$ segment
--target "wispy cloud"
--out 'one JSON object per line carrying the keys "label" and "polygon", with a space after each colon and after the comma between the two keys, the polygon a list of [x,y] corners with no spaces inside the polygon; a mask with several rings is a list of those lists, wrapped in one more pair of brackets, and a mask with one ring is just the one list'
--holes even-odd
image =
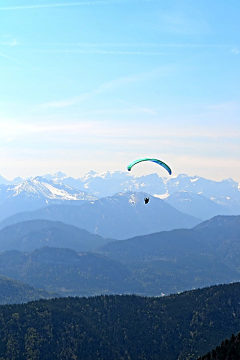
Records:
{"label": "wispy cloud", "polygon": [[228,111],[233,111],[240,110],[240,102],[232,101],[228,101],[217,104],[211,105],[210,104],[208,108],[212,110]]}
{"label": "wispy cloud", "polygon": [[[212,142],[218,141],[223,146],[222,138],[230,142],[236,139],[237,141],[240,137],[240,129],[233,128],[233,129],[224,126],[217,129],[214,126],[206,128],[205,126],[191,127],[181,129],[177,129],[173,126],[164,126],[164,131],[162,125],[163,124],[151,123],[151,125],[143,123],[138,123],[138,132],[136,132],[136,123],[129,123],[127,122],[119,123],[117,127],[116,124],[111,121],[85,121],[57,122],[55,123],[47,121],[35,121],[32,123],[25,121],[14,121],[14,119],[2,119],[0,123],[0,135],[6,138],[11,138],[12,136],[19,135],[24,136],[33,133],[39,134],[48,133],[54,138],[54,136],[59,134],[75,136],[84,135],[101,136],[105,138],[116,139],[128,139],[149,142],[149,140],[159,142],[160,139],[164,140],[171,141],[172,145],[177,144],[179,147],[179,140],[183,146],[186,139],[192,140],[191,145],[196,146],[196,140],[200,141],[200,139]],[[236,143],[238,147],[240,144]]]}
{"label": "wispy cloud", "polygon": [[12,137],[25,136],[29,136],[29,134],[37,134],[41,137],[41,134],[51,134],[54,138],[54,134],[58,136],[60,134],[84,134],[88,133],[89,134],[101,124],[94,121],[82,122],[66,124],[51,124],[44,122],[34,124],[24,121],[20,123],[19,121],[9,120],[3,119],[0,124],[0,138],[11,139]]}
{"label": "wispy cloud", "polygon": [[51,109],[58,108],[63,108],[75,105],[80,103],[90,98],[91,96],[91,92],[87,92],[82,94],[81,95],[66,99],[63,99],[54,101],[50,101],[39,106],[41,108],[53,108]]}
{"label": "wispy cloud", "polygon": [[239,54],[240,52],[240,47],[236,47],[232,48],[231,52],[232,50],[232,53],[237,54]]}
{"label": "wispy cloud", "polygon": [[76,49],[63,50],[65,49],[55,50],[45,49],[41,49],[39,50],[35,50],[33,51],[44,53],[42,52],[53,53],[71,53],[88,54],[117,55],[133,55],[150,56],[155,55],[159,56],[164,55],[175,55],[177,54],[163,52],[155,51],[139,51],[121,50],[123,51],[117,50],[110,50],[90,49],[84,49],[80,50]]}
{"label": "wispy cloud", "polygon": [[58,42],[54,43],[49,43],[44,45],[55,46],[64,46],[85,47],[184,47],[182,48],[191,47],[215,47],[219,48],[228,47],[232,47],[235,45],[231,44],[218,44],[190,43],[63,43]]}
{"label": "wispy cloud", "polygon": [[126,85],[143,81],[147,79],[160,77],[169,74],[172,70],[172,66],[166,66],[160,67],[149,71],[135,74],[131,76],[127,76],[118,78],[107,82],[102,84],[97,88],[93,90],[71,98],[54,101],[49,102],[41,105],[42,108],[58,108],[70,106],[78,104],[85,100],[89,99],[95,96],[113,91],[113,90]]}
{"label": "wispy cloud", "polygon": [[74,2],[65,3],[45,4],[38,4],[24,5],[12,6],[4,7],[0,7],[0,11],[27,10],[36,9],[47,8],[68,7],[79,6],[100,5],[108,5],[115,4],[120,3],[118,4],[125,3],[131,3],[150,2],[155,0],[90,0],[88,1]]}
{"label": "wispy cloud", "polygon": [[132,83],[138,82],[150,77],[154,76],[155,77],[159,76],[164,75],[170,70],[166,67],[154,69],[154,71],[146,72],[124,77],[118,78],[108,82],[102,84],[97,88],[93,90],[68,99],[63,99],[55,101],[51,101],[40,105],[41,108],[62,108],[75,105],[93,97],[93,96],[106,93],[122,86]]}
{"label": "wispy cloud", "polygon": [[13,61],[18,62],[18,60],[12,57],[1,52],[0,53],[0,57],[2,57]]}
{"label": "wispy cloud", "polygon": [[5,41],[1,41],[0,39],[0,46],[8,46],[10,47],[19,45],[19,44],[16,39],[12,39],[14,40]]}
{"label": "wispy cloud", "polygon": [[184,9],[186,10],[178,11],[162,12],[158,14],[158,20],[160,20],[158,24],[162,29],[167,32],[180,34],[195,35],[208,33],[210,29],[208,23],[205,19],[203,14],[196,11],[192,11],[188,9]]}
{"label": "wispy cloud", "polygon": [[[47,121],[39,123],[32,119],[32,123],[26,121],[11,123],[5,120],[0,122],[1,156],[1,161],[7,169],[10,163],[12,171],[17,169],[21,172],[13,176],[20,175],[22,170],[19,163],[24,164],[23,168],[31,175],[34,170],[38,175],[41,162],[44,173],[47,167],[58,170],[64,165],[71,164],[68,171],[73,171],[80,162],[82,172],[88,171],[92,168],[98,171],[126,169],[126,163],[136,156],[153,156],[161,156],[169,162],[173,168],[174,174],[183,173],[190,173],[217,178],[234,177],[240,179],[239,164],[239,158],[240,144],[236,141],[240,136],[240,131],[228,128],[219,128],[213,127],[208,129],[204,126],[197,128],[184,128],[179,130],[175,127],[164,126],[164,131],[161,124],[138,124],[138,129],[136,133],[136,123],[126,122],[117,125],[110,121],[86,121],[54,123]],[[102,154],[102,163],[96,162],[96,154]],[[84,166],[84,158],[89,159]],[[12,161],[5,160],[10,156]],[[116,165],[116,157],[118,160]]]}
{"label": "wispy cloud", "polygon": [[225,48],[229,47],[238,50],[238,47],[233,44],[217,44],[211,43],[213,44],[199,43],[51,43],[50,45],[70,46],[91,47],[145,47],[152,47],[173,48]]}
{"label": "wispy cloud", "polygon": [[193,43],[46,43],[42,44],[42,48],[34,48],[27,51],[40,53],[81,54],[105,55],[134,56],[174,56],[178,55],[180,51],[192,50],[197,49],[201,51],[206,49],[214,51],[223,50],[237,54],[240,52],[240,47],[233,44],[215,44]]}
{"label": "wispy cloud", "polygon": [[109,108],[99,109],[95,109],[90,112],[92,116],[93,115],[117,115],[121,114],[122,115],[128,115],[145,114],[153,116],[155,116],[157,115],[157,111],[153,109],[145,107],[136,106],[132,105],[134,106],[128,105],[130,106],[115,108]]}

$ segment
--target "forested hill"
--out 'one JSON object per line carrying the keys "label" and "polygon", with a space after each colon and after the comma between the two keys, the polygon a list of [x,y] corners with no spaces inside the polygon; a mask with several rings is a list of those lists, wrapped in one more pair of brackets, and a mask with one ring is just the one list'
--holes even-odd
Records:
{"label": "forested hill", "polygon": [[240,334],[239,332],[237,336],[236,337],[233,333],[229,341],[228,339],[227,339],[221,343],[221,345],[209,352],[204,356],[201,357],[197,360],[239,360],[240,358]]}
{"label": "forested hill", "polygon": [[0,275],[0,304],[3,305],[3,304],[22,303],[34,300],[43,299],[48,299],[58,295],[55,293],[50,293],[44,290],[34,288],[28,285]]}
{"label": "forested hill", "polygon": [[237,333],[240,328],[240,283],[226,285],[220,285],[161,298],[145,298],[132,295],[100,296],[88,298],[66,298],[47,300],[41,300],[21,305],[6,305],[0,307],[0,360],[17,359],[85,359],[143,359],[194,360],[216,347],[223,339],[230,338],[232,333]]}

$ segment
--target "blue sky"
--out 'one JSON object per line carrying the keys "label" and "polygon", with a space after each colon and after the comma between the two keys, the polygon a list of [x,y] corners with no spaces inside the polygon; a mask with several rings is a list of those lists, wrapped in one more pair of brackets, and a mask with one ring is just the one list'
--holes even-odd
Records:
{"label": "blue sky", "polygon": [[[240,3],[236,0],[229,2],[218,0],[182,0],[123,0],[61,1],[25,0],[19,1],[2,0],[0,6],[0,157],[1,175],[7,178],[33,176],[60,170],[74,177],[82,176],[90,170],[103,171],[125,171],[128,163],[139,157],[158,157],[171,166],[175,176],[181,173],[202,176],[217,180],[231,177],[240,183],[240,22]],[[145,165],[139,169],[139,174],[156,171],[156,166]],[[165,176],[161,169],[157,169],[158,174]]]}

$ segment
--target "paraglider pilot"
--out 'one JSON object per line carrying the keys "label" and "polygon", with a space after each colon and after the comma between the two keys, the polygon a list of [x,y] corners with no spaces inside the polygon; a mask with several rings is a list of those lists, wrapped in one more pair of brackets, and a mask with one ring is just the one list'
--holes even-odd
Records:
{"label": "paraglider pilot", "polygon": [[145,205],[146,204],[149,202],[149,198],[144,198]]}

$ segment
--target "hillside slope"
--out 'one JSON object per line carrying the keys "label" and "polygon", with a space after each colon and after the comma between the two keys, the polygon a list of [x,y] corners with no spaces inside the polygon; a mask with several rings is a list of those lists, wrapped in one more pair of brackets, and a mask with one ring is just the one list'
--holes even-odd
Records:
{"label": "hillside slope", "polygon": [[28,285],[0,275],[0,305],[7,304],[25,303],[34,300],[43,299],[47,299],[52,298],[58,295],[55,293],[50,293],[44,290],[34,288]]}
{"label": "hillside slope", "polygon": [[0,253],[0,273],[13,279],[26,283],[31,286],[41,288],[51,292],[55,292],[63,296],[91,296],[99,294],[117,294],[142,293],[144,289],[142,285],[133,275],[130,269],[119,262],[98,254],[88,253],[78,253],[70,249],[50,248],[47,247],[38,249],[31,253],[24,253],[16,251],[11,251]]}
{"label": "hillside slope", "polygon": [[237,333],[240,328],[240,283],[228,285],[221,285],[162,298],[143,298],[135,296],[102,296],[87,298],[71,298],[57,299],[33,302],[22,305],[2,306],[0,321],[0,358],[7,359],[19,359],[36,358],[45,360],[74,358],[87,360],[106,359],[195,360],[215,347],[224,339],[229,338],[232,333]]}
{"label": "hillside slope", "polygon": [[63,248],[69,248],[78,251],[89,251],[96,247],[107,243],[108,241],[100,236],[99,235],[91,234],[87,231],[71,225],[68,225],[59,221],[40,220],[31,220],[17,223],[6,227],[0,230],[0,251],[6,251],[13,250],[26,251],[30,252],[45,246]]}
{"label": "hillside slope", "polygon": [[202,287],[222,283],[227,283],[240,280],[240,216],[219,216],[202,223],[192,229],[181,229],[156,233],[148,235],[140,236],[118,242],[114,241],[96,249],[95,251],[101,254],[122,262],[132,270],[136,278],[144,284],[148,295],[158,295],[162,293],[167,294],[194,288]]}

